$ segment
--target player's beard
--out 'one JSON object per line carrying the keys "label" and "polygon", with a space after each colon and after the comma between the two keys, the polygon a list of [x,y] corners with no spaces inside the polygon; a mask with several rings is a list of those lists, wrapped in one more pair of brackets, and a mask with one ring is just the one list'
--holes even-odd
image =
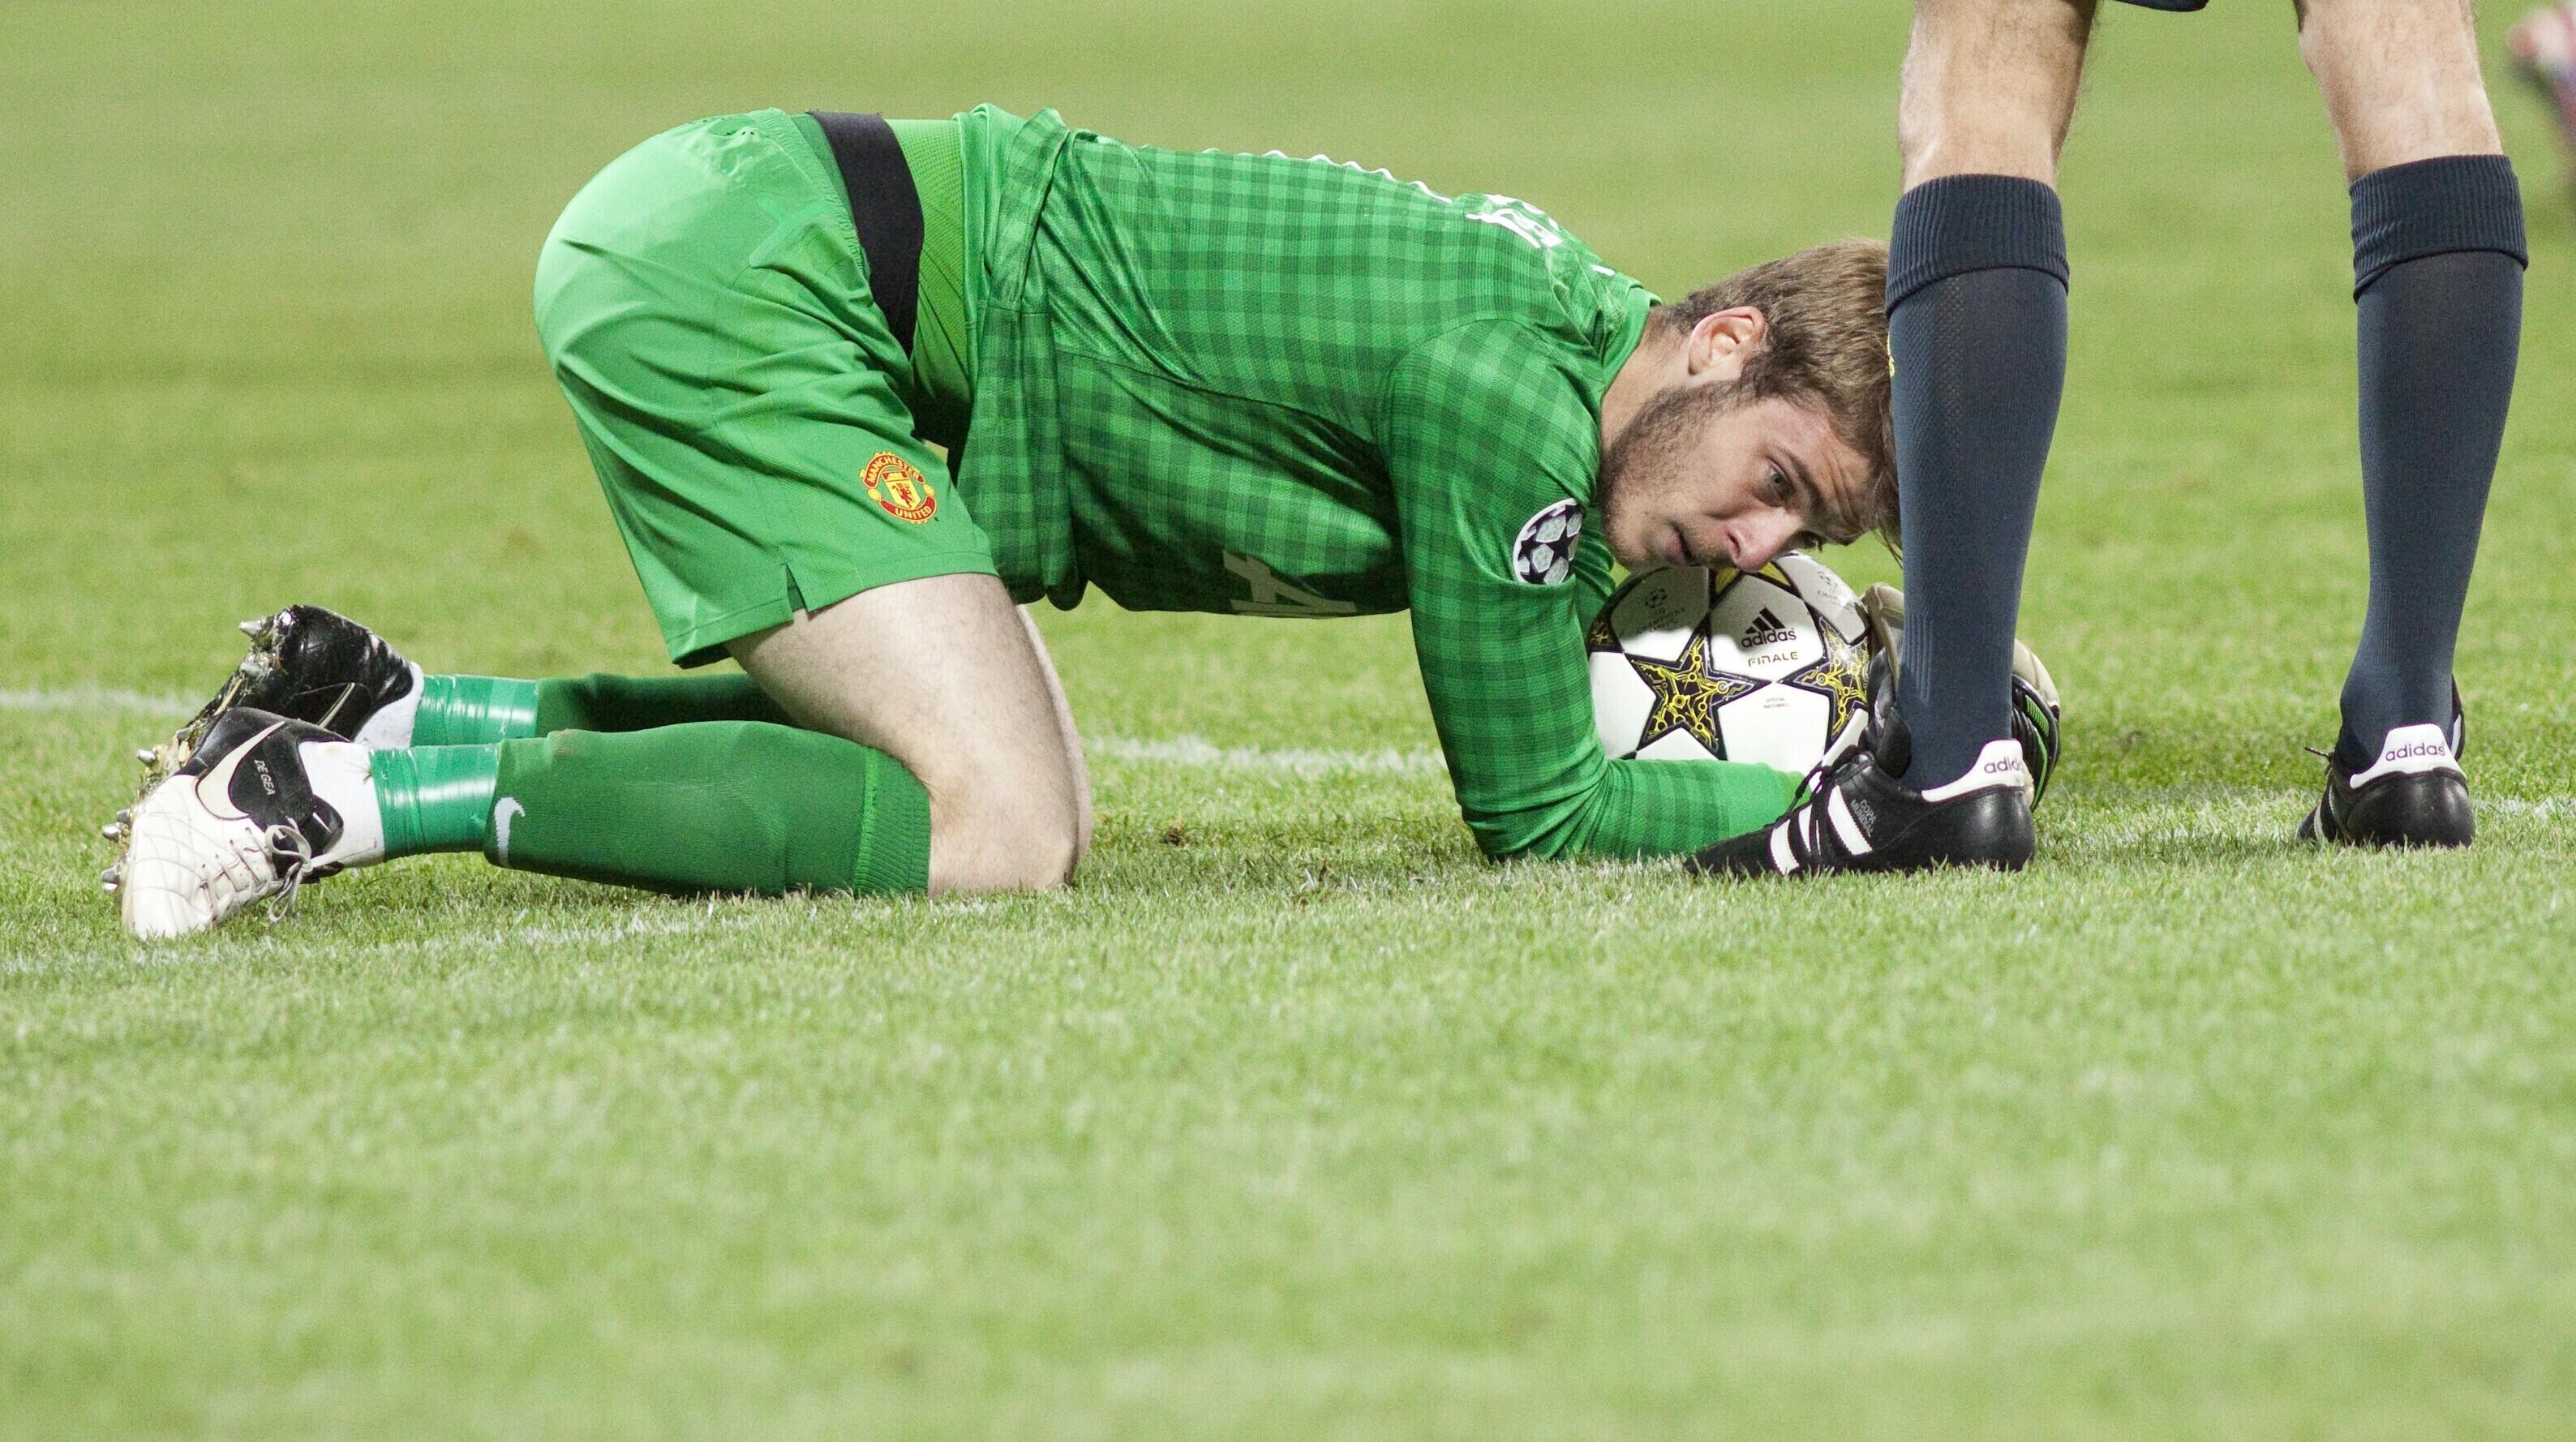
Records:
{"label": "player's beard", "polygon": [[1625,513],[1686,486],[1692,454],[1710,422],[1742,402],[1739,382],[1672,385],[1646,402],[1604,454],[1598,469],[1595,495],[1602,517],[1605,537],[1617,534]]}

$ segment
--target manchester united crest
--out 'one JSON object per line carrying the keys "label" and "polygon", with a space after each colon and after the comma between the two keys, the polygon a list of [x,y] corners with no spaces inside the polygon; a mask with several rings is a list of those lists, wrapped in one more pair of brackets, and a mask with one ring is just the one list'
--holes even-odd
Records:
{"label": "manchester united crest", "polygon": [[891,515],[906,522],[920,524],[932,518],[938,508],[936,495],[919,469],[892,453],[880,452],[871,459],[864,471],[862,479],[869,497]]}

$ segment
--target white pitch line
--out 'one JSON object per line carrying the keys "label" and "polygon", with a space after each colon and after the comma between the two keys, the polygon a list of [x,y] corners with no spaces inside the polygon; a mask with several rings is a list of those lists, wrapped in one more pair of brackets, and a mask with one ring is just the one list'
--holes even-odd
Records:
{"label": "white pitch line", "polygon": [[[1220,746],[1194,734],[1165,739],[1147,739],[1112,735],[1085,737],[1086,754],[1108,761],[1312,776],[1348,773],[1422,775],[1443,773],[1446,764],[1439,750],[1301,748],[1248,745]],[[93,685],[62,688],[0,688],[0,712],[124,711],[167,714],[188,712],[200,703],[190,698]],[[2576,796],[2481,798],[2479,805],[2501,814],[2551,821],[2576,817]],[[2208,802],[2274,798],[2245,787],[2214,786],[2180,788],[2177,798]]]}
{"label": "white pitch line", "polygon": [[[1112,735],[1085,737],[1085,751],[1093,757],[1110,761],[1311,776],[1352,773],[1407,775],[1441,774],[1446,763],[1437,749],[1394,749],[1275,748],[1256,745],[1218,745],[1196,735],[1165,739],[1147,739]],[[0,688],[0,712],[40,712],[116,711],[175,715],[189,712],[202,702],[190,698],[90,685],[61,688]]]}
{"label": "white pitch line", "polygon": [[149,694],[127,689],[91,686],[54,689],[32,688],[0,688],[0,711],[39,712],[110,710],[153,712],[185,712],[202,703],[175,696]]}
{"label": "white pitch line", "polygon": [[2525,816],[2543,820],[2555,820],[2576,817],[2576,796],[2554,796],[2529,799],[2508,797],[2477,801],[2479,808],[2491,808],[2502,814]]}
{"label": "white pitch line", "polygon": [[1147,740],[1114,736],[1085,737],[1086,754],[1107,760],[1234,770],[1281,772],[1304,776],[1353,772],[1405,775],[1441,773],[1446,765],[1438,750],[1275,748],[1252,745],[1220,746],[1196,736],[1186,735],[1166,740]]}

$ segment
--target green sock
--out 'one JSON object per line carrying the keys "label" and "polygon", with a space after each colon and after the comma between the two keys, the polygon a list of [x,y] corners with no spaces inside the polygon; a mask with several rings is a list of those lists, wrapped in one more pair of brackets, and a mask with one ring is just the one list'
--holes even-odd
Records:
{"label": "green sock", "polygon": [[630,731],[698,721],[760,721],[786,725],[795,724],[744,673],[727,671],[668,677],[640,678],[603,674],[537,681],[467,675],[426,675],[411,737],[413,746],[477,745],[540,736],[563,730]]}
{"label": "green sock", "polygon": [[502,749],[498,744],[430,746],[376,752],[371,759],[372,778],[382,816],[387,856],[483,849]]}
{"label": "green sock", "polygon": [[533,683],[532,729],[515,735],[548,735],[565,730],[625,732],[693,722],[742,721],[794,724],[747,675],[737,671],[696,671],[685,675],[640,678],[601,674]]}
{"label": "green sock", "polygon": [[625,732],[570,730],[501,743],[486,854],[498,864],[522,870],[662,889],[767,893],[804,890],[885,893],[923,890],[927,884],[930,834],[928,794],[906,768],[885,754],[827,734],[773,724],[735,721],[678,724]]}
{"label": "green sock", "polygon": [[413,724],[411,741],[414,746],[482,745],[538,734],[535,728],[540,683],[518,679],[464,675],[426,675],[423,680],[420,702]]}

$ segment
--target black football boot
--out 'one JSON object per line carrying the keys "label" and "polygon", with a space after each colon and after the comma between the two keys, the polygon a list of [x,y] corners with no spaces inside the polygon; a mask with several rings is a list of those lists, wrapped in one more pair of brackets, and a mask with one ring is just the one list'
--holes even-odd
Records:
{"label": "black football boot", "polygon": [[[2032,649],[2016,639],[2009,686],[2009,722],[2011,735],[2021,743],[2032,781],[2031,798],[2034,809],[2045,796],[2062,753],[2061,706],[2051,673]],[[1870,728],[1884,735],[1893,718],[1897,666],[1902,656],[1906,606],[1902,591],[1884,582],[1871,585],[1860,601],[1871,657],[1868,680]]]}
{"label": "black football boot", "polygon": [[184,765],[217,719],[237,708],[255,709],[324,729],[344,739],[359,739],[368,721],[418,700],[423,672],[365,626],[319,606],[297,604],[264,618],[240,623],[251,639],[250,651],[213,698],[165,744],[137,752],[146,769],[145,792]]}
{"label": "black football boot", "polygon": [[[2009,723],[2013,739],[2021,746],[2031,781],[2031,800],[2034,810],[2045,795],[2062,754],[2061,709],[2045,669],[2023,648],[2033,679],[2017,669],[2010,682]],[[1897,689],[1893,660],[1895,647],[1882,645],[1874,649],[1868,672],[1870,733],[1887,736],[1897,724],[1893,707]]]}
{"label": "black football boot", "polygon": [[2300,823],[2297,834],[2302,841],[2372,847],[2467,847],[2476,833],[2474,811],[2459,760],[2465,741],[2464,715],[2455,690],[2453,719],[2448,731],[2434,722],[2400,727],[2389,732],[2372,764],[2356,772],[2334,752],[2326,752],[2327,781],[2319,801]]}
{"label": "black football boot", "polygon": [[1917,790],[1899,779],[1910,754],[1910,740],[1900,719],[1890,715],[1859,750],[1810,776],[1801,801],[1771,827],[1706,848],[1690,860],[1687,869],[1700,874],[1803,876],[1835,872],[1908,872],[1946,866],[1977,866],[2019,871],[2035,849],[2030,776],[2021,742],[2006,737],[1988,744],[1966,775],[1927,790]]}

